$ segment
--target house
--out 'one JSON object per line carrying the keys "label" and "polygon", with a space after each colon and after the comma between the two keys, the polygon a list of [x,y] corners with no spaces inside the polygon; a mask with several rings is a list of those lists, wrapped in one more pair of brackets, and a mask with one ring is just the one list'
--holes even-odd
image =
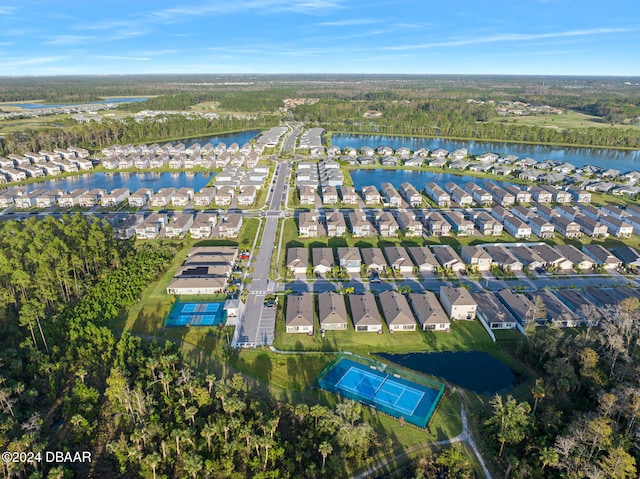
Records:
{"label": "house", "polygon": [[389,329],[391,333],[399,331],[415,331],[416,327],[416,322],[410,307],[405,296],[398,292],[394,291],[385,291],[379,294],[379,300],[382,312]]}
{"label": "house", "polygon": [[591,192],[585,190],[576,185],[572,185],[567,188],[567,192],[571,194],[573,200],[579,203],[590,203],[592,196]]}
{"label": "house", "polygon": [[538,216],[536,212],[532,209],[519,205],[511,209],[510,211],[512,215],[518,218],[524,222],[527,223],[534,217]]}
{"label": "house", "polygon": [[286,267],[294,274],[306,274],[309,266],[309,254],[307,248],[297,247],[293,247],[287,249],[287,262]]}
{"label": "house", "polygon": [[128,203],[130,207],[139,208],[143,207],[151,197],[153,194],[153,190],[146,188],[140,188],[130,195],[128,199]]}
{"label": "house", "polygon": [[445,158],[437,158],[435,159],[430,161],[429,164],[430,167],[439,168],[444,168],[444,167],[447,163],[447,159]]}
{"label": "house", "polygon": [[573,263],[562,255],[558,250],[546,244],[537,244],[530,247],[545,261],[545,268],[553,268],[566,271],[573,268]]}
{"label": "house", "polygon": [[412,184],[407,182],[403,182],[400,186],[400,192],[404,198],[407,203],[412,207],[421,207],[423,203],[423,198],[416,188]]}
{"label": "house", "polygon": [[532,233],[532,228],[519,219],[514,216],[508,216],[503,219],[504,229],[516,239],[529,239]]}
{"label": "house", "polygon": [[450,319],[459,320],[474,320],[476,316],[477,304],[471,295],[464,287],[440,286],[440,302],[444,310]]}
{"label": "house", "polygon": [[355,188],[351,186],[341,186],[340,191],[342,198],[342,203],[350,205],[357,205],[358,203],[359,197],[356,192]]}
{"label": "house", "polygon": [[190,214],[176,214],[172,219],[165,227],[165,236],[168,238],[181,238],[185,236],[189,230],[192,225],[194,220],[193,215],[189,213]]}
{"label": "house", "polygon": [[425,291],[418,293],[411,293],[408,295],[409,301],[415,316],[422,327],[424,331],[450,331],[450,320],[433,292]]}
{"label": "house", "polygon": [[286,295],[286,301],[287,303],[285,321],[286,329],[286,333],[306,333],[312,336],[314,327],[314,317],[313,294],[307,292],[296,295]]}
{"label": "house", "polygon": [[602,216],[609,216],[614,217],[621,220],[625,220],[628,216],[629,218],[633,214],[617,205],[608,204],[600,207],[599,209],[602,213],[601,217]]}
{"label": "house", "polygon": [[382,321],[378,309],[374,295],[368,290],[361,294],[351,294],[347,296],[352,319],[354,326],[355,332],[382,332]]}
{"label": "house", "polygon": [[178,277],[171,280],[167,287],[167,294],[178,295],[209,295],[223,293],[226,287],[226,278],[222,277],[205,277],[201,278],[195,277]]}
{"label": "house", "polygon": [[218,186],[215,193],[214,198],[214,203],[218,206],[229,206],[235,194],[235,189],[230,186]]}
{"label": "house", "polygon": [[335,186],[327,185],[322,187],[321,191],[322,195],[322,204],[337,204],[339,200],[337,188]]}
{"label": "house", "polygon": [[457,236],[473,236],[475,228],[473,223],[465,218],[463,214],[457,211],[445,211],[445,217],[452,226],[453,230]]}
{"label": "house", "polygon": [[471,195],[473,200],[477,204],[483,206],[490,206],[493,202],[493,195],[473,182],[467,182],[465,185],[465,191]]}
{"label": "house", "polygon": [[311,186],[301,186],[299,189],[299,196],[301,204],[315,204],[315,196],[316,198],[315,188]]}
{"label": "house", "polygon": [[250,186],[245,186],[241,188],[241,192],[237,196],[237,204],[240,206],[249,206],[254,203],[256,199],[257,191],[255,186],[249,185]]}
{"label": "house", "polygon": [[346,223],[345,219],[343,215],[340,211],[334,211],[332,212],[327,212],[325,220],[326,222],[326,226],[327,236],[331,237],[344,236],[346,235]]}
{"label": "house", "polygon": [[497,297],[491,292],[475,292],[470,294],[477,304],[477,314],[478,318],[492,329],[515,329],[517,323],[516,319],[505,305],[503,305]]}
{"label": "house", "polygon": [[459,272],[464,270],[466,266],[464,262],[451,246],[447,245],[439,246],[433,246],[432,251],[442,268],[449,269],[454,273]]}
{"label": "house", "polygon": [[355,247],[338,247],[337,249],[338,263],[341,269],[345,269],[349,273],[355,274],[360,273],[361,269],[362,262],[362,258],[359,249]]}
{"label": "house", "polygon": [[547,264],[534,250],[529,247],[524,245],[518,246],[510,246],[508,249],[528,270],[533,271],[537,269],[542,268]]}
{"label": "house", "polygon": [[129,239],[133,237],[136,233],[136,229],[144,220],[144,216],[140,214],[132,214],[124,216],[124,218],[117,216],[113,225],[115,234],[117,238],[122,239]]}
{"label": "house", "polygon": [[315,274],[325,275],[334,268],[335,262],[332,248],[321,247],[319,248],[312,248],[312,260],[313,270]]}
{"label": "house", "polygon": [[575,220],[577,216],[585,216],[579,209],[573,206],[567,205],[560,205],[555,208],[557,215],[572,221],[576,221]]}
{"label": "house", "polygon": [[322,224],[319,223],[319,217],[316,211],[312,212],[301,212],[298,217],[299,231],[299,236],[304,237],[312,237],[325,236],[326,232]]}
{"label": "house", "polygon": [[605,216],[600,216],[600,223],[608,228],[608,232],[614,235],[619,238],[628,238],[632,235],[634,230],[633,226],[627,222],[612,216]]}
{"label": "house", "polygon": [[581,232],[585,235],[595,238],[600,238],[608,236],[608,227],[604,225],[599,221],[584,215],[579,215],[575,217],[574,221],[580,225]]}
{"label": "house", "polygon": [[530,295],[532,300],[535,301],[538,296],[543,303],[546,315],[546,319],[562,327],[577,327],[580,323],[580,318],[567,306],[554,295],[551,291],[543,290],[539,290]]}
{"label": "house", "polygon": [[467,264],[477,268],[478,271],[489,271],[493,262],[491,256],[482,248],[478,246],[462,246],[460,255],[463,261]]}
{"label": "house", "polygon": [[473,198],[471,195],[456,184],[452,182],[445,183],[445,190],[450,194],[451,200],[461,207],[467,207],[471,206],[473,202]]}
{"label": "house", "polygon": [[363,187],[362,192],[362,197],[366,205],[367,204],[377,204],[381,203],[381,197],[378,191],[374,186],[369,185]]}
{"label": "house", "polygon": [[515,196],[504,189],[496,185],[492,184],[487,184],[486,186],[489,192],[492,194],[493,200],[504,208],[507,208],[515,204],[516,199]]}
{"label": "house", "polygon": [[242,214],[226,214],[221,216],[220,217],[221,221],[217,224],[218,232],[218,236],[222,237],[235,238],[237,237],[239,233],[243,223],[243,218]]}
{"label": "house", "polygon": [[606,270],[612,270],[620,268],[622,265],[622,261],[617,257],[602,246],[597,244],[586,244],[582,246],[582,250],[586,255],[595,260],[597,264]]}
{"label": "house", "polygon": [[583,271],[592,269],[595,263],[592,259],[583,252],[572,245],[556,245],[555,250],[560,254],[573,263],[573,267]]}
{"label": "house", "polygon": [[391,207],[400,208],[402,205],[402,197],[392,184],[387,182],[382,182],[381,187],[383,192],[383,196],[386,202]]}
{"label": "house", "polygon": [[352,235],[356,237],[365,237],[370,236],[374,234],[374,228],[370,221],[366,217],[365,213],[361,211],[351,211],[348,215]]}
{"label": "house", "polygon": [[3,173],[6,177],[8,181],[13,182],[26,181],[27,177],[25,171],[18,171],[17,169],[10,167],[0,167],[0,173]]}
{"label": "house", "polygon": [[212,204],[214,199],[215,193],[215,187],[203,187],[199,192],[194,194],[194,205],[201,207],[206,207]]}
{"label": "house", "polygon": [[439,148],[440,149],[438,149],[431,151],[431,156],[435,158],[445,158],[449,155],[449,151],[448,150]]}
{"label": "house", "polygon": [[374,271],[379,273],[385,270],[388,265],[382,252],[381,248],[361,248],[360,251],[362,257],[362,261],[367,267],[368,271]]}
{"label": "house", "polygon": [[431,182],[427,182],[425,185],[425,192],[428,197],[439,207],[449,207],[451,203],[451,198],[449,194],[445,192],[442,188],[435,183]]}
{"label": "house", "polygon": [[184,188],[180,188],[171,195],[171,205],[179,207],[183,207],[187,206],[193,197],[194,196],[194,192],[193,188],[182,187]]}
{"label": "house", "polygon": [[409,256],[405,248],[400,246],[391,246],[389,247],[384,247],[383,251],[388,263],[394,271],[398,272],[401,274],[411,274],[413,271],[414,265]]}
{"label": "house", "polygon": [[491,257],[495,265],[506,272],[522,271],[523,265],[521,261],[507,248],[501,245],[494,245],[492,246],[485,246],[485,250]]}
{"label": "house", "polygon": [[542,239],[549,239],[554,237],[555,232],[555,228],[553,224],[549,222],[538,216],[530,219],[529,224],[533,233]]}
{"label": "house", "polygon": [[332,291],[329,291],[318,294],[317,298],[318,302],[318,317],[321,329],[325,331],[334,330],[346,330],[348,322],[344,296]]}
{"label": "house", "polygon": [[43,189],[37,189],[29,192],[23,193],[22,195],[18,195],[14,196],[14,201],[17,208],[23,209],[27,209],[36,206],[36,199],[40,196],[46,193],[49,190]]}
{"label": "house", "polygon": [[92,208],[96,206],[100,203],[102,196],[106,194],[105,190],[99,188],[95,188],[81,195],[78,199],[78,206],[85,208]]}
{"label": "house", "polygon": [[441,236],[449,236],[451,229],[451,225],[440,213],[436,212],[430,212],[425,215],[425,225],[427,228],[428,233],[432,236],[440,237]]}
{"label": "house", "polygon": [[406,211],[399,211],[396,218],[399,226],[403,233],[405,237],[421,237],[423,233],[423,226],[421,222],[417,220],[414,214],[410,212]]}
{"label": "house", "polygon": [[197,239],[201,239],[208,238],[212,235],[213,230],[217,223],[217,216],[213,214],[197,214],[195,218],[193,223],[189,229],[189,233],[192,238]]}
{"label": "house", "polygon": [[487,236],[498,236],[502,235],[503,231],[503,224],[495,219],[490,215],[484,211],[480,211],[475,217],[474,221],[476,226],[482,235]]}
{"label": "house", "polygon": [[541,188],[551,193],[552,195],[552,201],[559,203],[568,203],[572,201],[572,197],[571,193],[567,191],[561,190],[551,185],[541,185]]}
{"label": "house", "polygon": [[128,188],[118,188],[103,196],[100,201],[101,205],[105,207],[111,207],[115,208],[129,198],[130,192]]}
{"label": "house", "polygon": [[58,198],[58,205],[62,208],[72,208],[79,205],[80,197],[87,193],[88,193],[89,189],[77,189],[62,195]]}
{"label": "house", "polygon": [[152,239],[156,238],[161,230],[167,222],[167,218],[166,215],[156,213],[152,213],[141,223],[135,228],[135,234],[138,239]]}
{"label": "house", "polygon": [[620,246],[617,246],[612,249],[612,251],[615,255],[622,263],[625,267],[630,268],[636,269],[640,268],[640,252],[634,248],[624,245]]}
{"label": "house", "polygon": [[399,159],[394,156],[388,155],[381,158],[380,163],[384,166],[398,166],[399,163]]}
{"label": "house", "polygon": [[152,207],[163,207],[168,206],[174,193],[176,192],[176,188],[162,188],[150,198],[150,203]]}
{"label": "house", "polygon": [[419,273],[427,273],[432,272],[437,269],[439,265],[438,261],[433,254],[429,248],[425,246],[419,247],[413,246],[415,247],[408,247],[407,251],[413,260],[414,264],[417,266]]}
{"label": "house", "polygon": [[394,237],[398,235],[399,226],[392,213],[387,211],[376,212],[376,220],[378,231],[381,237]]}
{"label": "house", "polygon": [[[536,320],[535,314],[536,310],[533,301],[523,294],[517,294],[508,289],[503,289],[497,293],[497,297],[502,303],[511,313],[520,324],[524,326]],[[540,318],[546,321],[546,316],[545,318]]]}
{"label": "house", "polygon": [[38,208],[50,208],[56,206],[59,197],[63,195],[65,192],[61,190],[48,190],[47,192],[40,195],[35,198],[36,206]]}
{"label": "house", "polygon": [[566,306],[579,317],[582,325],[587,325],[596,326],[602,321],[603,317],[599,310],[599,306],[595,302],[591,300],[591,296],[588,292],[572,289],[564,289],[555,291],[556,298]]}
{"label": "house", "polygon": [[568,239],[575,238],[580,238],[582,235],[581,229],[579,224],[571,220],[564,217],[558,216],[554,216],[551,218],[551,222],[554,226],[557,232],[561,235]]}

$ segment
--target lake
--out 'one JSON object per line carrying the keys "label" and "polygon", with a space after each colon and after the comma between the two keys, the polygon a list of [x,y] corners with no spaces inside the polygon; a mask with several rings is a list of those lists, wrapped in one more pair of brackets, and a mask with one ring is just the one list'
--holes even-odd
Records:
{"label": "lake", "polygon": [[147,97],[137,97],[135,98],[105,98],[104,100],[100,101],[84,103],[62,104],[50,104],[30,102],[20,103],[8,103],[4,106],[11,106],[26,109],[36,109],[57,108],[72,107],[84,105],[95,105],[111,103],[124,103],[141,102],[147,100]]}
{"label": "lake", "polygon": [[197,191],[204,187],[214,177],[216,173],[175,172],[151,172],[131,173],[117,172],[111,173],[97,172],[27,184],[17,187],[29,191],[42,188],[49,189],[60,189],[66,191],[83,188],[91,189],[98,188],[110,191],[119,188],[127,188],[133,192],[142,187],[153,189],[154,193],[163,188],[171,188],[190,187]]}
{"label": "lake", "polygon": [[511,183],[483,179],[478,177],[413,170],[394,170],[372,169],[358,169],[349,171],[356,190],[362,190],[363,186],[371,185],[375,186],[379,189],[381,182],[389,182],[398,190],[401,183],[408,182],[414,185],[418,191],[422,191],[426,182],[434,182],[441,186],[448,182],[452,182],[458,185],[464,189],[465,183],[471,181],[481,186],[487,183],[493,183],[499,185],[509,184]]}
{"label": "lake", "polygon": [[387,360],[412,370],[441,378],[450,383],[480,394],[491,395],[507,390],[516,385],[516,375],[509,367],[489,354],[481,351],[449,351],[445,352],[393,354],[381,353],[376,354]]}
{"label": "lake", "polygon": [[386,145],[395,149],[404,145],[413,151],[422,148],[427,148],[431,150],[442,148],[450,151],[461,148],[465,148],[471,153],[478,155],[487,152],[493,152],[503,155],[514,155],[521,158],[530,157],[538,161],[549,159],[561,162],[569,162],[576,166],[592,165],[604,168],[614,168],[625,172],[631,170],[640,170],[640,150],[622,150],[599,148],[583,148],[497,142],[469,141],[432,138],[404,137],[377,135],[333,134],[331,138],[331,144],[343,148],[350,146],[358,149],[364,146],[376,147]]}

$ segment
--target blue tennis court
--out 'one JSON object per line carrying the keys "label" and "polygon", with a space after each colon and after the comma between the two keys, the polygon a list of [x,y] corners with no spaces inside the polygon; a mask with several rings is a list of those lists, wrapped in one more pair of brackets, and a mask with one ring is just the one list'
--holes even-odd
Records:
{"label": "blue tennis court", "polygon": [[226,312],[224,309],[224,303],[220,302],[206,303],[184,302],[176,302],[165,319],[165,326],[170,327],[212,326],[226,323]]}
{"label": "blue tennis court", "polygon": [[340,359],[319,382],[322,388],[374,407],[394,417],[403,417],[406,421],[425,428],[443,392],[443,387],[436,389],[412,382],[395,375],[391,376],[380,370],[357,363],[349,359]]}

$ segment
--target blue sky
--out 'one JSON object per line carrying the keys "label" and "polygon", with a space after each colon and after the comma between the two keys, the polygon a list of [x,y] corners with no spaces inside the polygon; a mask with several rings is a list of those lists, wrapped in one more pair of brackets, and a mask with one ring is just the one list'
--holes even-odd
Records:
{"label": "blue sky", "polygon": [[161,0],[72,0],[66,1],[0,0],[0,75],[124,74],[129,73],[399,73],[609,75],[640,76],[640,5],[637,0],[499,0],[389,0],[186,0],[180,3]]}

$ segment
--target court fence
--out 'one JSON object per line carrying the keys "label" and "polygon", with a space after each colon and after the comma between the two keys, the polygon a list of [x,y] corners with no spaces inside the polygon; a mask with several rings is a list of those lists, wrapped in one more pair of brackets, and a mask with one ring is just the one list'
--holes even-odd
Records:
{"label": "court fence", "polygon": [[[366,358],[350,352],[343,351],[319,373],[317,383],[321,388],[333,393],[365,404],[393,417],[402,418],[406,421],[422,428],[426,428],[438,405],[444,393],[445,384],[422,375],[381,362],[371,358]],[[336,383],[325,379],[335,366],[345,359],[356,363],[386,375],[390,378],[407,381],[436,391],[435,397],[426,410],[422,409],[411,415],[401,414],[398,410],[379,404],[375,404],[365,398],[339,387]]]}

